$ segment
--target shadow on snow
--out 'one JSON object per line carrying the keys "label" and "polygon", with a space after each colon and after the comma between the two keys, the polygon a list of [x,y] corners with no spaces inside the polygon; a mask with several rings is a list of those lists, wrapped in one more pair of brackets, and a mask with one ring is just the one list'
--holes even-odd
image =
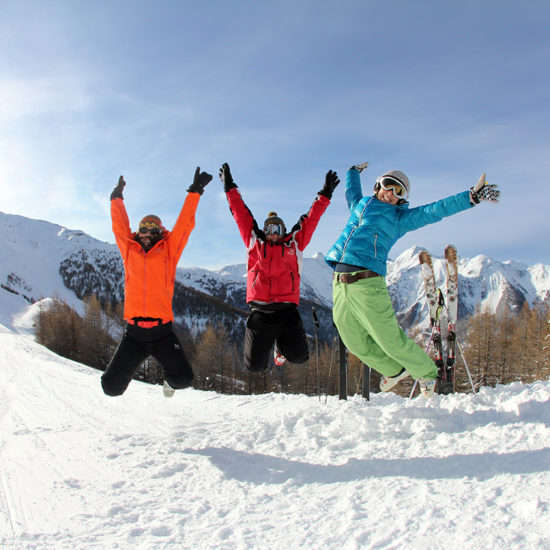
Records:
{"label": "shadow on snow", "polygon": [[389,477],[404,477],[427,480],[467,478],[486,480],[498,475],[513,474],[530,474],[550,470],[550,448],[531,451],[518,451],[510,453],[491,453],[460,455],[452,455],[448,457],[423,457],[392,459],[350,459],[347,463],[340,465],[323,465],[297,461],[262,454],[239,451],[223,447],[209,447],[202,449],[185,449],[185,453],[205,456],[228,478],[258,484],[281,484],[291,481],[299,485],[312,484],[325,484],[358,481],[363,479]]}

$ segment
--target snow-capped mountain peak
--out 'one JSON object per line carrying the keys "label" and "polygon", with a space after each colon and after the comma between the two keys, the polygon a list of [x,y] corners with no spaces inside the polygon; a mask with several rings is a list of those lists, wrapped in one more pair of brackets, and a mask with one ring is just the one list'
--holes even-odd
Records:
{"label": "snow-capped mountain peak", "polygon": [[[0,229],[5,237],[0,244],[0,322],[12,326],[13,318],[31,304],[43,298],[58,296],[78,311],[82,309],[81,297],[94,293],[101,299],[120,301],[123,297],[123,270],[119,253],[115,245],[97,240],[81,231],[68,229],[55,224],[0,212]],[[514,261],[500,262],[483,255],[472,258],[459,258],[459,318],[473,314],[477,305],[492,312],[521,307],[525,301],[531,306],[550,300],[550,266],[539,263],[531,266]],[[399,318],[404,328],[428,322],[428,316],[418,258],[422,247],[416,246],[407,250],[388,264],[387,284]],[[242,311],[248,309],[245,302],[246,270],[243,252],[243,263],[229,265],[217,270],[181,267],[177,272],[178,285],[211,296],[220,303],[227,303]],[[301,288],[301,301],[318,305],[325,310],[328,327],[332,300],[332,269],[325,263],[323,253],[317,252],[312,257],[304,258]],[[445,284],[444,258],[433,253],[433,261],[437,284],[444,290]],[[176,307],[183,322],[190,326],[194,314],[185,303]]]}

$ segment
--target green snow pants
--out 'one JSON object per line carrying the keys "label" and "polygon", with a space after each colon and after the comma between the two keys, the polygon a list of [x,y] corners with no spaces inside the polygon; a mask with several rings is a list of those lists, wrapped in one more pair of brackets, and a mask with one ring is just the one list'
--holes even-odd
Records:
{"label": "green snow pants", "polygon": [[431,358],[412,340],[407,337],[397,321],[384,278],[380,277],[361,279],[351,284],[342,282],[335,279],[333,283],[333,319],[342,340],[349,351],[370,367],[386,376],[393,376],[399,373],[404,366],[413,379],[424,378],[433,379],[437,377],[437,368]]}

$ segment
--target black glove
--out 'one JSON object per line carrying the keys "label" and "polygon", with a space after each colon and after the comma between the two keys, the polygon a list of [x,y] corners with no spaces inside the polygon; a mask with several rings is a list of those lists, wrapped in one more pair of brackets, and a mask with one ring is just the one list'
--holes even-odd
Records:
{"label": "black glove", "polygon": [[498,202],[500,195],[500,191],[496,184],[488,184],[485,179],[486,177],[484,172],[479,180],[477,184],[470,189],[470,201],[472,205],[478,204],[482,201]]}
{"label": "black glove", "polygon": [[195,173],[193,182],[186,192],[190,192],[197,193],[202,195],[206,186],[212,179],[212,175],[205,172],[200,172],[200,167],[197,167]]}
{"label": "black glove", "polygon": [[225,162],[220,169],[219,174],[220,179],[224,185],[224,192],[228,193],[227,192],[234,188],[237,188],[237,186],[234,182],[231,174],[229,165]]}
{"label": "black glove", "polygon": [[329,170],[326,175],[324,185],[322,189],[318,194],[322,195],[331,200],[332,196],[334,190],[340,182],[336,172]]}
{"label": "black glove", "polygon": [[123,199],[123,190],[126,184],[122,175],[121,175],[118,182],[116,186],[112,192],[110,198],[110,200],[117,198]]}

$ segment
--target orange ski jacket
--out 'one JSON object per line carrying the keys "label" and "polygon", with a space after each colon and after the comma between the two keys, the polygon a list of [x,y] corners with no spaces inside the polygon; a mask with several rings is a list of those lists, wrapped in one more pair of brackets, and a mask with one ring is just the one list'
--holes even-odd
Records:
{"label": "orange ski jacket", "polygon": [[171,232],[167,230],[160,239],[147,253],[136,239],[136,234],[131,231],[128,216],[122,198],[111,199],[111,209],[112,227],[116,242],[122,257],[125,271],[125,293],[124,318],[128,321],[141,317],[161,319],[164,324],[173,320],[172,304],[177,264],[195,224],[195,214],[200,198],[199,193],[188,193],[181,211]]}

